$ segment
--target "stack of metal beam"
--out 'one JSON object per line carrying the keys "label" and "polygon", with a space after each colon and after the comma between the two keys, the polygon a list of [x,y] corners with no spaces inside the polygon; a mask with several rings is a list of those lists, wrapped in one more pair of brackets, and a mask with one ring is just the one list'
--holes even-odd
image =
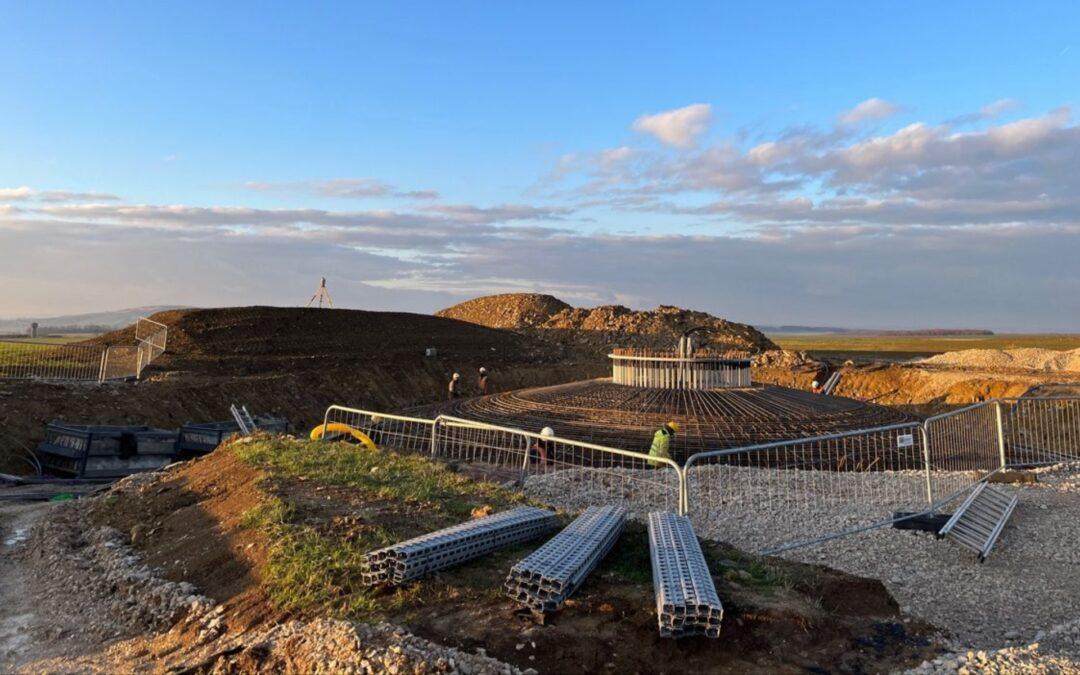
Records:
{"label": "stack of metal beam", "polygon": [[389,547],[370,552],[366,556],[361,580],[367,585],[390,584],[396,585],[479,557],[504,547],[524,542],[550,532],[558,526],[554,512],[534,507],[519,507],[514,509],[464,523],[414,538]]}
{"label": "stack of metal beam", "polygon": [[627,508],[620,506],[593,507],[588,508],[566,528],[512,568],[505,584],[507,596],[534,611],[546,613],[560,610],[569,596],[576,591],[614,545],[622,531]]}
{"label": "stack of metal beam", "polygon": [[682,637],[700,634],[714,639],[719,636],[723,610],[699,543],[688,518],[667,512],[651,512],[649,516],[648,525],[654,587],[656,597],[660,636],[665,637]]}

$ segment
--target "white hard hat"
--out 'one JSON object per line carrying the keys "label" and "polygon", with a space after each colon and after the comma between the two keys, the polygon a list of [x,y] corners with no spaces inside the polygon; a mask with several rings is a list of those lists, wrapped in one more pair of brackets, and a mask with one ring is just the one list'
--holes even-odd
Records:
{"label": "white hard hat", "polygon": [[549,427],[544,427],[541,431],[540,435],[544,437],[554,437],[555,433],[554,429],[548,426]]}
{"label": "white hard hat", "polygon": [[816,380],[815,379],[812,383],[813,388],[814,387],[818,387],[819,386],[819,382]]}
{"label": "white hard hat", "polygon": [[460,374],[456,372],[454,373],[453,374],[452,379],[456,380],[460,379]]}
{"label": "white hard hat", "polygon": [[371,415],[370,420],[371,424],[377,424],[381,423],[383,420],[382,416],[376,415]]}
{"label": "white hard hat", "polygon": [[487,371],[485,367],[480,367],[479,370],[480,373],[486,373]]}

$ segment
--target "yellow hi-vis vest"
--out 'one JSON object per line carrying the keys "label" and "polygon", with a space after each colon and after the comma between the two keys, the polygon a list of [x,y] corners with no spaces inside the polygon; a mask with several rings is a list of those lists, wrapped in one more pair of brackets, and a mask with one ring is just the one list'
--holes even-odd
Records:
{"label": "yellow hi-vis vest", "polygon": [[[665,426],[659,429],[655,432],[649,454],[650,457],[656,457],[666,459],[671,459],[670,450],[672,432]],[[649,461],[652,466],[663,466],[664,462],[657,462]]]}

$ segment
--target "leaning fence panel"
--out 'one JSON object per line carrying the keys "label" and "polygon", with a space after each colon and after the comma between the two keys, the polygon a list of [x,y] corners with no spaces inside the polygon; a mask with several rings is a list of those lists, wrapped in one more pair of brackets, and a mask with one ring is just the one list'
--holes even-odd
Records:
{"label": "leaning fence panel", "polygon": [[577,511],[595,505],[621,505],[636,517],[643,518],[649,510],[679,511],[682,504],[682,472],[675,462],[625,450],[456,418],[443,416],[437,419],[433,435],[432,452],[434,456],[468,465],[464,470],[491,480],[520,482],[526,495],[557,507]]}
{"label": "leaning fence panel", "polygon": [[328,440],[361,440],[354,432],[358,432],[368,439],[378,448],[386,448],[404,452],[428,452],[430,449],[432,430],[435,420],[398,415],[334,405],[329,407],[324,416],[324,423],[321,436]]}
{"label": "leaning fence panel", "polygon": [[1007,466],[1014,467],[1027,467],[1080,461],[1080,398],[1063,398],[1034,397],[1001,400],[1003,442]]}
{"label": "leaning fence panel", "polygon": [[986,401],[948,413],[928,418],[924,424],[928,453],[927,471],[932,500],[936,504],[941,504],[950,500],[1003,467],[1005,463],[999,423],[1001,410],[997,401]]}
{"label": "leaning fence panel", "polygon": [[895,511],[922,511],[928,507],[923,439],[919,423],[907,423],[866,430],[703,453],[692,456],[685,466],[687,512],[702,536],[728,541],[737,546],[766,552],[804,544],[890,522]]}

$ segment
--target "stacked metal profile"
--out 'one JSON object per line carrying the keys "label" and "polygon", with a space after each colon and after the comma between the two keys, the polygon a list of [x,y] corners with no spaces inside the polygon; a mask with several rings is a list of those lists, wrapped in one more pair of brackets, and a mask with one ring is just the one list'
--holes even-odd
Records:
{"label": "stacked metal profile", "polygon": [[554,512],[534,507],[519,507],[514,509],[464,523],[414,538],[389,547],[370,552],[366,555],[362,580],[366,585],[397,584],[471,560],[504,547],[524,542],[550,532],[558,526]]}
{"label": "stacked metal profile", "polygon": [[569,596],[574,593],[612,548],[623,530],[626,508],[621,506],[594,506],[588,508],[568,526],[538,549],[515,565],[508,576],[504,587],[508,596],[536,612],[552,612],[560,610]]}
{"label": "stacked metal profile", "polygon": [[714,638],[719,636],[723,610],[699,543],[688,518],[667,512],[651,512],[648,521],[651,559],[660,633],[662,637],[680,637],[699,635]]}

